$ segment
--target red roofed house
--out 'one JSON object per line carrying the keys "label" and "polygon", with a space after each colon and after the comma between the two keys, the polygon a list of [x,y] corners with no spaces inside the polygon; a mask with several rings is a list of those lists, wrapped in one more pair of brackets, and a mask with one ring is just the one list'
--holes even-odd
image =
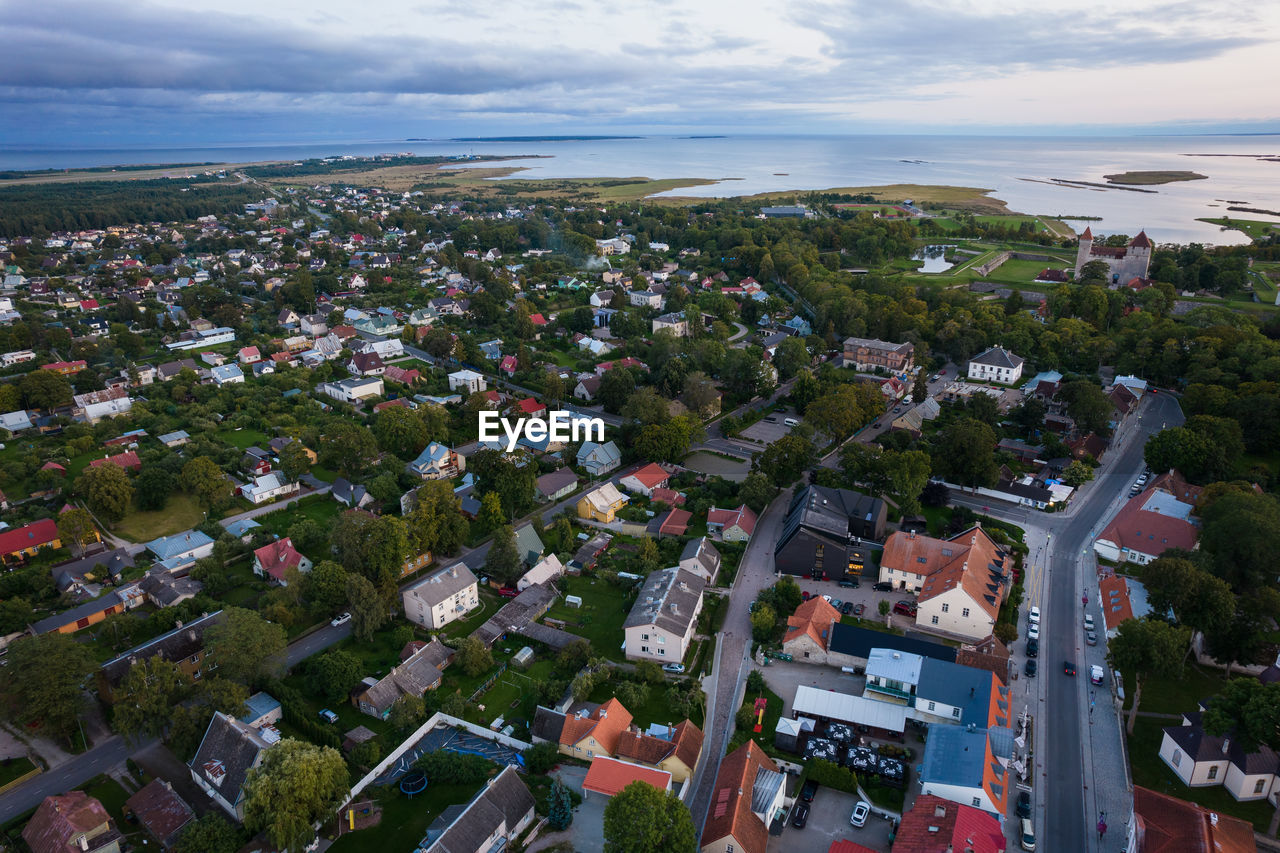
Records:
{"label": "red roofed house", "polygon": [[98,309],[100,306],[99,302],[95,299],[86,299],[80,301],[80,309],[83,311],[89,311]]}
{"label": "red roofed house", "polygon": [[125,804],[125,813],[134,815],[151,836],[166,850],[176,843],[181,831],[196,818],[191,808],[174,790],[170,783],[161,779],[154,779],[129,798]]}
{"label": "red roofed house", "polygon": [[787,620],[787,628],[783,643],[783,651],[797,660],[806,660],[813,663],[825,663],[833,625],[841,620],[841,615],[831,604],[820,596],[814,596],[801,604]]}
{"label": "red roofed house", "polygon": [[18,562],[46,547],[57,548],[61,547],[61,542],[55,521],[51,519],[43,519],[21,527],[0,532],[0,559],[5,563]]}
{"label": "red roofed house", "polygon": [[532,398],[523,398],[512,406],[512,410],[526,416],[537,418],[541,418],[545,416],[547,410],[545,405]]}
{"label": "red roofed house", "polygon": [[90,467],[97,467],[107,464],[114,464],[123,469],[138,472],[141,468],[141,462],[135,451],[130,450],[118,455],[96,459],[90,461]]}
{"label": "red roofed house", "polygon": [[255,550],[254,573],[260,576],[269,576],[281,586],[287,586],[287,573],[295,568],[300,572],[308,572],[312,566],[311,561],[296,550],[288,536]]}
{"label": "red roofed house", "polygon": [[500,362],[499,369],[509,376],[514,376],[518,368],[518,361],[516,357],[511,355],[507,355],[502,358]]}
{"label": "red roofed house", "polygon": [[709,532],[720,531],[723,541],[730,542],[747,542],[753,533],[757,520],[756,514],[744,504],[736,509],[718,509],[713,506],[708,512],[707,524]]}
{"label": "red roofed house", "polygon": [[392,365],[388,365],[385,370],[384,376],[386,379],[407,385],[412,385],[418,382],[421,377],[420,371],[416,369],[406,369]]}
{"label": "red roofed house", "polygon": [[95,853],[119,853],[122,836],[112,825],[109,814],[100,802],[83,791],[73,790],[66,794],[46,797],[22,831],[22,836],[33,853],[76,853],[91,850]]}
{"label": "red roofed house", "polygon": [[635,494],[642,494],[649,498],[653,490],[659,488],[665,488],[669,482],[670,474],[656,463],[649,463],[630,474],[621,478],[618,484],[624,489]]}
{"label": "red roofed house", "polygon": [[1135,618],[1129,594],[1127,582],[1124,578],[1116,575],[1108,575],[1101,579],[1099,586],[1107,637],[1111,638],[1115,636],[1120,624],[1128,619]]}
{"label": "red roofed house", "polygon": [[685,502],[685,497],[684,495],[669,488],[658,487],[651,490],[650,499],[655,502],[662,502],[672,507],[682,506]]}
{"label": "red roofed house", "polygon": [[529,318],[535,327],[544,327],[548,325],[548,322],[544,316],[540,313],[532,313]]}
{"label": "red roofed house", "polygon": [[63,361],[55,362],[43,365],[41,369],[60,374],[61,375],[72,375],[84,370],[87,366],[86,360],[78,360],[76,361]]}
{"label": "red roofed house", "polygon": [[773,761],[752,739],[724,758],[721,763],[701,838],[701,853],[765,853],[768,841],[768,826],[776,815],[782,812],[785,792],[785,778]]}
{"label": "red roofed house", "polygon": [[401,397],[376,404],[372,409],[375,414],[389,408],[397,407],[400,408],[411,408],[409,401],[405,398]]}
{"label": "red roofed house", "polygon": [[258,346],[249,346],[240,349],[238,355],[240,364],[244,365],[248,365],[256,363],[263,360]]}
{"label": "red roofed house", "polygon": [[932,795],[920,795],[911,810],[905,813],[896,832],[893,845],[894,853],[936,853],[941,850],[968,851],[975,853],[1003,853],[1006,849],[1006,842],[999,821],[992,815],[978,808],[961,804]]}
{"label": "red roofed house", "polygon": [[1257,847],[1252,826],[1243,820],[1223,814],[1212,812],[1198,805],[1149,790],[1137,785],[1133,789],[1136,853],[1256,853]]}
{"label": "red roofed house", "polygon": [[586,760],[599,756],[611,756],[615,754],[622,734],[630,727],[633,717],[618,699],[612,697],[587,716],[571,715],[565,718],[559,741],[559,751],[568,756]]}
{"label": "red roofed house", "polygon": [[679,536],[684,535],[688,528],[688,524],[692,516],[691,512],[681,509],[673,508],[663,516],[658,529],[659,538],[666,536]]}
{"label": "red roofed house", "polygon": [[827,853],[878,853],[878,852],[864,846],[848,840],[840,839],[831,843]]}
{"label": "red roofed house", "polygon": [[661,791],[671,791],[672,777],[669,772],[604,756],[597,756],[592,760],[583,783],[584,794],[599,794],[608,799],[619,793],[629,785],[635,782],[643,782]]}
{"label": "red roofed house", "polygon": [[1129,500],[1094,542],[1094,549],[1098,556],[1114,562],[1131,561],[1146,564],[1159,557],[1164,551],[1174,548],[1193,550],[1197,544],[1198,526],[1190,520],[1194,505],[1183,502],[1168,492],[1149,487],[1139,495]]}

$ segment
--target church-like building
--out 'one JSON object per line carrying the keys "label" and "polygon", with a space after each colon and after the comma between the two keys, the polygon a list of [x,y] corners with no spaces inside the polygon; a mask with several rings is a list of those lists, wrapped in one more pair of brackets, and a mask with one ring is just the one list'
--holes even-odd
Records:
{"label": "church-like building", "polygon": [[1108,265],[1110,272],[1109,283],[1114,287],[1126,284],[1134,278],[1143,279],[1147,277],[1153,246],[1143,230],[1124,247],[1115,247],[1094,245],[1091,229],[1087,227],[1079,239],[1079,245],[1075,268],[1077,278],[1085,264],[1094,261],[1102,261]]}

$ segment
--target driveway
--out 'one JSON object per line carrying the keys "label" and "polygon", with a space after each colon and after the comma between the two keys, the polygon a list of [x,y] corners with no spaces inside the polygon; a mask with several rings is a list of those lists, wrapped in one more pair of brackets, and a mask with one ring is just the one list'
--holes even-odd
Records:
{"label": "driveway", "polygon": [[[603,828],[604,811],[607,801],[603,796],[596,794],[585,797],[573,814],[573,822],[565,831],[549,832],[539,836],[528,848],[526,853],[534,853],[562,842],[569,842],[574,850],[584,851],[600,849],[604,835]],[[561,765],[550,774],[581,795],[587,769],[576,765]]]}
{"label": "driveway", "polygon": [[850,816],[859,797],[825,787],[819,789],[811,805],[811,811],[805,827],[799,830],[791,826],[789,813],[787,823],[780,836],[769,836],[767,853],[827,853],[833,842],[843,839],[853,841],[875,851],[889,851],[890,822],[872,813],[863,828],[855,828],[850,823]]}
{"label": "driveway", "polygon": [[[761,672],[769,688],[784,701],[783,716],[788,718],[791,714],[793,702],[798,686],[806,686],[853,695],[861,695],[866,678],[846,673],[829,666],[773,660],[765,667],[752,666]],[[767,732],[764,737],[772,739],[773,733]]]}

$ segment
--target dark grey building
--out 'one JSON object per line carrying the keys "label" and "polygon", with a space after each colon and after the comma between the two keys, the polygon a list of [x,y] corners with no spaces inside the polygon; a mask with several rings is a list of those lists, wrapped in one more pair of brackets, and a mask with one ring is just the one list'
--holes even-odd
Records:
{"label": "dark grey building", "polygon": [[822,573],[831,578],[861,575],[870,555],[865,542],[883,540],[887,511],[884,501],[854,491],[812,485],[795,495],[784,520],[782,534],[775,548],[775,571],[800,576]]}

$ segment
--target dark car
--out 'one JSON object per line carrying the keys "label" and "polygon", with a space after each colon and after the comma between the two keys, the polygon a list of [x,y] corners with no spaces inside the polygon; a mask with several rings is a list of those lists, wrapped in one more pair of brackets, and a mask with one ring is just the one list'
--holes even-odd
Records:
{"label": "dark car", "polygon": [[845,601],[841,606],[840,610],[843,615],[850,615],[852,612],[854,607],[854,603],[850,601]]}
{"label": "dark car", "polygon": [[888,591],[892,591],[893,587],[892,582],[878,582],[873,585],[873,590],[886,592]]}
{"label": "dark car", "polygon": [[807,601],[811,598],[811,593],[807,590],[802,592],[802,601]]}
{"label": "dark car", "polygon": [[1025,791],[1021,791],[1017,799],[1016,810],[1017,817],[1023,818],[1030,817],[1031,813],[1031,797],[1029,792]]}
{"label": "dark car", "polygon": [[809,805],[804,802],[800,802],[795,805],[792,815],[792,826],[798,829],[805,827],[810,810]]}
{"label": "dark car", "polygon": [[917,606],[914,602],[907,600],[900,600],[894,604],[893,612],[915,617],[917,611]]}
{"label": "dark car", "polygon": [[858,580],[846,578],[839,581],[838,586],[842,588],[859,588],[860,585]]}
{"label": "dark car", "polygon": [[1027,677],[1035,677],[1037,673],[1038,669],[1037,661],[1034,659],[1028,659],[1024,665],[1024,675]]}
{"label": "dark car", "polygon": [[1074,662],[1067,660],[1069,661],[1064,661],[1063,669],[1065,674],[1069,676],[1075,676],[1077,672]]}
{"label": "dark car", "polygon": [[1034,658],[1038,657],[1039,643],[1037,639],[1027,640],[1026,647],[1026,656],[1029,658]]}
{"label": "dark car", "polygon": [[807,780],[800,793],[799,799],[805,803],[812,802],[820,784],[813,780]]}

